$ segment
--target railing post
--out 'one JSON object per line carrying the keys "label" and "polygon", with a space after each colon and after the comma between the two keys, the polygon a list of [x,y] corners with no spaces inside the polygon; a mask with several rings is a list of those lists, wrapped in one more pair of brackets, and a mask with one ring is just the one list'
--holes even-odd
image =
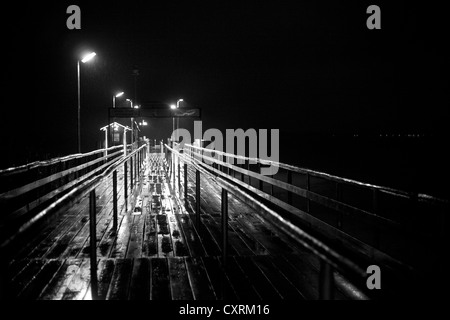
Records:
{"label": "railing post", "polygon": [[180,193],[181,190],[180,171],[180,161],[179,157],[177,162],[178,170],[178,189]]}
{"label": "railing post", "polygon": [[131,197],[133,193],[133,187],[134,183],[133,178],[133,156],[131,156],[130,159],[130,193]]}
{"label": "railing post", "polygon": [[117,170],[114,170],[113,175],[113,228],[115,233],[117,233],[118,227],[118,219],[117,200]]}
{"label": "railing post", "polygon": [[226,267],[228,246],[228,201],[227,203],[228,191],[224,188],[222,188],[221,203],[222,226],[222,258],[223,266]]}
{"label": "railing post", "polygon": [[127,210],[127,197],[128,199],[127,190],[127,161],[125,161],[124,164],[124,197],[125,213]]}
{"label": "railing post", "polygon": [[188,169],[186,161],[184,164],[184,194],[185,206],[187,209],[188,205],[188,201],[187,197],[188,191],[188,179],[187,181],[188,175]]}
{"label": "railing post", "polygon": [[175,178],[176,180],[175,176],[176,170],[175,172],[175,167],[176,161],[175,154],[172,150],[172,173],[173,187],[175,190],[175,182],[176,184]]}
{"label": "railing post", "polygon": [[334,279],[333,270],[332,266],[325,261],[321,259],[319,282],[319,299],[322,300],[331,300],[333,299],[334,289]]}
{"label": "railing post", "polygon": [[97,251],[96,228],[96,201],[95,188],[90,193],[89,209],[90,215],[90,265],[91,285],[91,289],[92,299],[95,300],[98,298],[97,270]]}
{"label": "railing post", "polygon": [[196,222],[198,229],[200,226],[200,171],[198,170],[196,170]]}
{"label": "railing post", "polygon": [[[288,170],[287,175],[287,182],[288,184],[292,185],[292,171]],[[292,192],[288,191],[288,204],[291,205],[292,205]]]}

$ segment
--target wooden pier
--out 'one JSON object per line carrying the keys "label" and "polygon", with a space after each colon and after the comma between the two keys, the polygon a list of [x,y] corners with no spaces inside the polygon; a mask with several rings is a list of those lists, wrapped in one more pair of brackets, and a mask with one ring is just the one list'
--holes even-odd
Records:
{"label": "wooden pier", "polygon": [[[19,229],[25,236],[5,240],[2,248],[3,298],[26,300],[84,300],[96,299],[119,300],[206,300],[239,299],[266,300],[271,299],[374,299],[391,298],[397,294],[409,295],[408,281],[414,265],[408,257],[404,258],[403,242],[393,236],[385,238],[387,226],[405,230],[401,220],[378,216],[353,204],[344,203],[342,196],[346,181],[330,178],[338,195],[337,200],[319,194],[319,189],[326,190],[324,183],[314,182],[321,174],[284,165],[286,181],[260,176],[248,157],[242,165],[228,164],[225,157],[209,165],[203,164],[198,155],[201,148],[187,146],[181,151],[166,145],[151,153],[148,146],[144,145],[126,157],[103,156],[93,161],[107,169],[96,175],[80,176],[72,194],[63,193],[54,206],[43,209],[31,219],[45,215],[35,226]],[[383,268],[384,291],[380,293],[365,289],[365,266],[378,264]],[[372,186],[363,186],[369,188],[378,211],[382,203],[379,199],[388,191]],[[365,226],[361,221],[376,223],[365,235],[365,240],[355,235]],[[332,214],[326,210],[314,211],[314,200],[340,212]],[[399,247],[387,251],[382,245],[395,238]],[[14,221],[3,218],[1,227],[5,228]],[[349,219],[358,215],[367,215],[357,220]],[[13,193],[3,192],[2,200]],[[293,172],[304,177],[293,179]],[[298,199],[298,195],[306,197],[303,202]],[[299,187],[304,181],[306,188]]]}

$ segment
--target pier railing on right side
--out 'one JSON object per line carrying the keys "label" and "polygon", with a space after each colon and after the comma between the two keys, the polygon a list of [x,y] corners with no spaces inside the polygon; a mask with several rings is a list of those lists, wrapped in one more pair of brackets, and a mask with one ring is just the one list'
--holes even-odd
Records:
{"label": "pier railing on right side", "polygon": [[[200,221],[200,174],[204,174],[213,179],[222,187],[222,231],[223,243],[227,244],[227,197],[228,191],[241,200],[265,213],[262,218],[272,222],[276,226],[319,257],[321,262],[320,281],[320,299],[332,298],[332,289],[334,285],[333,270],[338,271],[357,286],[366,290],[367,267],[373,264],[382,266],[405,278],[412,277],[418,252],[410,248],[422,241],[439,248],[445,235],[446,214],[448,207],[447,201],[422,194],[415,194],[389,188],[368,184],[286,164],[255,158],[246,157],[186,144],[182,150],[175,142],[175,148],[165,145],[166,157],[175,183],[176,171],[180,180],[180,168],[183,164],[185,172],[184,191],[187,200],[187,165],[193,166],[196,173],[196,207],[197,221]],[[437,229],[443,231],[436,233],[430,228],[425,228],[421,213],[425,209]],[[261,166],[278,166],[278,175],[268,176],[260,174]],[[222,248],[224,262],[226,259],[226,245]],[[242,162],[235,164],[235,160]]]}

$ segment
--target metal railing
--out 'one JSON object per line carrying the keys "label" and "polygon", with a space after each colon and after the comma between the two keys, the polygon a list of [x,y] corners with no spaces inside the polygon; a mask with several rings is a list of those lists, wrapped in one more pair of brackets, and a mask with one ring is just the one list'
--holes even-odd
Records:
{"label": "metal railing", "polygon": [[[275,211],[256,199],[227,178],[225,174],[217,170],[211,171],[211,167],[204,163],[191,153],[180,152],[165,144],[167,159],[172,173],[176,172],[177,165],[180,173],[180,159],[183,163],[184,169],[184,198],[187,203],[187,187],[188,165],[192,166],[195,171],[196,182],[195,187],[196,204],[195,208],[196,224],[198,228],[200,224],[200,174],[206,175],[209,179],[213,179],[222,189],[221,196],[222,261],[225,268],[227,264],[228,246],[228,193],[232,194],[245,203],[253,207],[257,207],[259,212],[265,212],[278,222],[279,227],[301,245],[316,255],[321,260],[319,286],[319,299],[332,299],[334,288],[334,280],[333,273],[335,269],[347,276],[360,286],[365,282],[366,274],[364,269],[348,258],[340,254],[316,238],[307,233],[297,226],[283,217]],[[178,174],[178,184],[180,184],[180,174]],[[172,174],[174,184],[176,175]]]}
{"label": "metal railing", "polygon": [[[351,218],[362,218],[376,226],[377,236],[386,228],[412,233],[417,232],[412,226],[379,214],[380,195],[384,194],[427,204],[433,206],[448,207],[447,201],[420,194],[410,194],[399,190],[367,184],[307,169],[300,168],[285,164],[256,158],[245,157],[190,145],[186,145],[179,151],[165,144],[167,161],[173,174],[172,178],[175,186],[176,171],[178,171],[178,186],[181,191],[180,170],[180,159],[184,166],[184,199],[187,207],[187,164],[192,165],[195,170],[196,223],[200,224],[200,173],[207,175],[222,187],[222,214],[223,260],[226,261],[227,249],[227,197],[229,191],[242,201],[269,214],[270,220],[274,221],[276,226],[285,232],[319,257],[321,262],[320,281],[320,298],[332,298],[333,269],[337,270],[361,288],[365,288],[365,279],[367,275],[364,269],[343,254],[336,251],[301,229],[289,219],[273,210],[274,206],[292,214],[307,227],[320,233],[329,239],[336,240],[352,252],[357,252],[373,263],[379,263],[409,273],[414,269],[408,264],[343,231],[342,226],[342,219],[344,215]],[[372,192],[373,210],[362,209],[356,206],[344,202],[342,196],[343,184],[366,189]],[[311,177],[324,179],[335,184],[335,199],[311,190]],[[274,165],[288,171],[285,175],[287,181],[282,181],[250,170],[250,164],[256,165],[259,171],[262,165]],[[337,213],[337,225],[332,225],[311,214],[311,208],[313,204],[332,210]],[[305,174],[306,187],[302,188],[293,184],[293,174]],[[306,209],[302,210],[293,205],[293,194],[306,199]],[[281,200],[274,195],[273,186],[287,192],[287,201]],[[241,159],[243,166],[233,165],[230,159]],[[269,185],[269,192],[264,192],[263,183]],[[258,187],[252,185],[252,180],[257,183]]]}
{"label": "metal railing", "polygon": [[[125,210],[127,212],[128,187],[129,185],[132,193],[139,180],[147,154],[148,148],[148,143],[146,143],[126,156],[119,157],[105,163],[89,173],[77,179],[79,183],[66,192],[23,224],[11,235],[0,243],[0,255],[2,259],[0,267],[7,268],[5,264],[7,261],[6,257],[10,256],[12,244],[40,221],[68,205],[89,194],[89,217],[90,239],[90,259],[92,296],[95,300],[98,294],[97,289],[97,256],[96,223],[96,202],[95,189],[106,179],[112,176],[113,192],[113,228],[117,233],[118,221],[117,171],[123,164],[124,180],[123,178],[124,188]],[[4,279],[4,275],[0,276],[4,285],[0,287],[0,299],[7,297],[9,279]],[[78,155],[66,157],[65,159],[79,156]],[[106,160],[104,156],[97,161]],[[106,157],[113,157],[112,153]],[[95,152],[104,152],[104,149]],[[121,146],[110,149],[122,148]],[[123,150],[117,153],[123,154]]]}

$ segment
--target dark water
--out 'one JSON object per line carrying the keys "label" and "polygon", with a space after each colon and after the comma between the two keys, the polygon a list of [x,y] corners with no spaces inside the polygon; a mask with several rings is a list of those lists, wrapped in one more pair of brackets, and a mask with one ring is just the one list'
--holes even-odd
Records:
{"label": "dark water", "polygon": [[280,136],[280,161],[301,167],[308,168],[364,182],[403,190],[429,194],[442,198],[449,199],[449,168],[450,158],[447,151],[448,148],[445,137],[420,135],[411,136],[405,135],[397,136],[356,136],[352,135],[344,136],[310,136],[286,138]]}

